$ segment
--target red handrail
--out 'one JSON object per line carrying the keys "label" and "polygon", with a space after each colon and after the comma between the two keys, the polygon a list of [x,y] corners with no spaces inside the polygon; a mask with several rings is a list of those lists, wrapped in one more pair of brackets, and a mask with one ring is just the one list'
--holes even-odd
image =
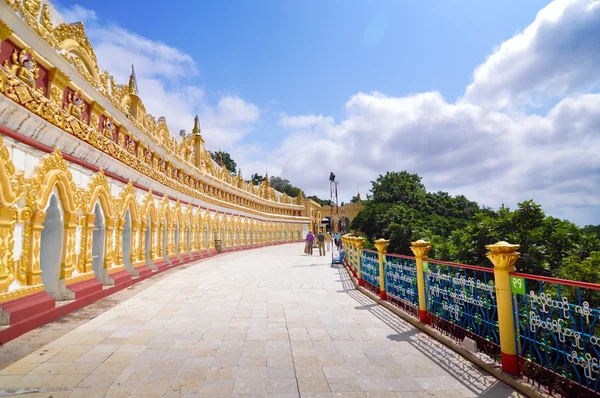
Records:
{"label": "red handrail", "polygon": [[409,256],[396,254],[390,253],[386,253],[386,255],[393,257],[395,257],[407,259],[415,260],[417,259],[413,256]]}
{"label": "red handrail", "polygon": [[[432,263],[446,265],[456,267],[471,269],[479,271],[487,272],[492,273],[493,269],[477,266],[463,264],[444,261],[426,258],[423,260]],[[402,258],[407,259],[414,260],[417,259],[413,256],[409,256],[390,253],[386,253],[386,255],[394,257]]]}
{"label": "red handrail", "polygon": [[559,284],[576,287],[600,291],[600,284],[597,284],[585,282],[581,282],[556,278],[547,277],[528,274],[515,272],[511,272],[510,275],[513,276],[522,277],[526,279],[533,280],[550,283]]}
{"label": "red handrail", "polygon": [[451,266],[455,267],[471,269],[484,272],[493,273],[493,269],[484,267],[471,265],[456,263],[438,260],[430,259],[423,259],[426,261],[430,263],[434,263],[438,264]]}

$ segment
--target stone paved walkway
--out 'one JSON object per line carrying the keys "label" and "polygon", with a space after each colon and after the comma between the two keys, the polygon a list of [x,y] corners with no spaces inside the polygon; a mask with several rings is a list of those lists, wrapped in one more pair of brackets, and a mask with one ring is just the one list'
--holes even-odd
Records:
{"label": "stone paved walkway", "polygon": [[[417,330],[353,289],[345,271],[328,267],[330,257],[304,256],[301,243],[221,255],[171,273],[85,323],[80,322],[70,331],[0,371],[0,396],[41,397],[125,397],[131,395],[149,397],[333,397],[501,397],[518,396],[516,392]],[[23,343],[18,339],[8,344],[13,347]],[[33,338],[21,337],[30,345]]]}

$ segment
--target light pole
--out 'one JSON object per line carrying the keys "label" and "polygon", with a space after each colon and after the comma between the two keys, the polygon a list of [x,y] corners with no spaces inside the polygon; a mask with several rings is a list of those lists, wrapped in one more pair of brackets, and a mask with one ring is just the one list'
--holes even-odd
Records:
{"label": "light pole", "polygon": [[339,218],[338,195],[338,183],[335,179],[335,174],[331,171],[329,180],[330,182],[330,197],[331,215],[330,219],[332,235],[332,263],[334,256],[334,252],[333,248],[335,244],[335,240],[334,239],[335,235],[339,230]]}

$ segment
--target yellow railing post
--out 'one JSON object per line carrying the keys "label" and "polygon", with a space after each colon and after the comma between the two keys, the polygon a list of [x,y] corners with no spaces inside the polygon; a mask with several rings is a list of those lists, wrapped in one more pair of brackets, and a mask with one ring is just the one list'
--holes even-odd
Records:
{"label": "yellow railing post", "polygon": [[515,264],[520,255],[517,251],[519,245],[503,242],[499,242],[493,245],[487,245],[486,247],[489,251],[486,255],[494,265],[494,275],[496,290],[496,295],[498,314],[499,333],[500,341],[502,368],[504,372],[511,374],[518,374],[518,365],[516,347],[514,317],[509,273],[515,270]]}
{"label": "yellow railing post", "polygon": [[[353,276],[356,277],[356,275],[353,264],[352,263],[352,253],[350,252],[351,248],[350,244],[349,237],[348,235],[344,235],[341,237],[342,241],[343,249],[346,254],[346,257],[345,262],[349,267],[349,269]],[[334,244],[332,239],[332,245]]]}
{"label": "yellow railing post", "polygon": [[348,235],[347,240],[349,253],[352,255],[349,257],[350,261],[350,265],[353,271],[355,277],[358,279],[357,269],[357,265],[356,260],[354,248],[354,237]]}
{"label": "yellow railing post", "polygon": [[429,242],[423,240],[419,240],[411,243],[411,250],[414,254],[416,258],[417,277],[419,305],[419,318],[421,322],[428,324],[430,323],[427,309],[425,283],[423,269],[423,260],[431,248]]}
{"label": "yellow railing post", "polygon": [[389,240],[383,239],[381,238],[375,241],[375,245],[378,251],[379,269],[380,298],[383,300],[387,300],[387,295],[385,287],[385,277],[384,262],[386,250],[389,244]]}
{"label": "yellow railing post", "polygon": [[357,267],[357,277],[359,285],[360,286],[364,286],[364,282],[362,278],[361,269],[361,252],[364,245],[364,243],[365,239],[361,237],[355,237],[354,239],[353,237],[355,248]]}

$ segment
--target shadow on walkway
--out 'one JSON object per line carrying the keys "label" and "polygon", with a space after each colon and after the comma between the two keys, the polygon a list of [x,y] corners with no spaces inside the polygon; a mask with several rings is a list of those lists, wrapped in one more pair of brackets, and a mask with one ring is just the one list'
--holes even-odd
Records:
{"label": "shadow on walkway", "polygon": [[397,333],[387,336],[390,341],[403,341],[408,343],[437,364],[456,380],[479,397],[495,398],[510,397],[514,390],[502,382],[494,378],[485,371],[450,349],[412,326],[390,311],[375,302],[355,289],[348,272],[339,266],[336,270],[345,289],[336,291],[347,295],[360,304],[356,309],[368,311]]}

